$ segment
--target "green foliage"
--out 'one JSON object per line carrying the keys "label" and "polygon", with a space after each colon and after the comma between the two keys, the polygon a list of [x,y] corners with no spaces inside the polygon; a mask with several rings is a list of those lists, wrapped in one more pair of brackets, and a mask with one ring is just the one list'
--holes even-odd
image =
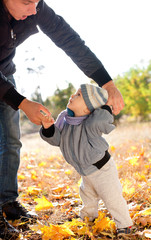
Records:
{"label": "green foliage", "polygon": [[149,115],[151,112],[151,61],[148,66],[148,67],[142,69],[138,67],[132,68],[126,73],[122,76],[118,76],[115,80],[115,84],[122,94],[124,99],[125,105],[125,106],[122,112],[124,114],[126,114],[137,118],[137,117],[141,116],[142,119],[147,119]]}
{"label": "green foliage", "polygon": [[43,104],[43,102],[40,90],[40,86],[37,86],[36,90],[35,91],[31,96],[31,98],[32,100],[40,103]]}
{"label": "green foliage", "polygon": [[56,118],[59,113],[63,110],[66,109],[67,104],[70,97],[75,91],[75,89],[73,85],[71,84],[73,83],[69,83],[67,88],[62,90],[61,91],[58,87],[56,90],[53,96],[52,97],[48,97],[44,103],[45,106],[49,108],[50,112],[51,112],[53,117]]}

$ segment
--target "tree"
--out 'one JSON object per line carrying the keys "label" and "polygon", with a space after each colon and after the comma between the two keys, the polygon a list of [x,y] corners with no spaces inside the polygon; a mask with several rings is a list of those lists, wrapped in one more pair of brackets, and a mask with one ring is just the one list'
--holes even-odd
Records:
{"label": "tree", "polygon": [[42,96],[41,95],[40,86],[37,86],[36,90],[35,91],[31,96],[31,98],[32,100],[40,103],[43,104]]}
{"label": "tree", "polygon": [[122,112],[122,113],[136,117],[142,116],[140,117],[143,119],[147,119],[149,115],[151,112],[151,60],[147,68],[142,68],[142,69],[137,66],[134,68],[132,68],[126,73],[122,76],[119,76],[115,79],[116,85],[121,92],[123,96],[125,104],[125,106]]}
{"label": "tree", "polygon": [[75,89],[73,85],[71,84],[73,83],[69,83],[67,88],[66,89],[62,89],[62,90],[58,88],[56,90],[53,96],[51,97],[49,97],[45,100],[44,105],[48,107],[52,114],[55,119],[59,113],[63,110],[66,109],[67,104],[70,97],[75,91]]}

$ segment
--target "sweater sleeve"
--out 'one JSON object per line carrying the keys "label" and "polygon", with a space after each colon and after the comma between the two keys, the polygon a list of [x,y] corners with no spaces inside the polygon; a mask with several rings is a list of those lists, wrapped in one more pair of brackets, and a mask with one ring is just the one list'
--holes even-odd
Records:
{"label": "sweater sleeve", "polygon": [[101,87],[108,82],[112,80],[111,76],[109,74],[106,70],[102,64],[102,67],[96,71],[91,75],[90,74],[90,78],[91,78]]}
{"label": "sweater sleeve", "polygon": [[55,128],[54,123],[53,125],[46,129],[43,127],[42,128],[42,132],[43,136],[47,137],[48,138],[53,137],[53,136],[55,132]]}
{"label": "sweater sleeve", "polygon": [[19,94],[14,87],[14,86],[11,82],[7,81],[6,77],[0,72],[0,100],[3,101],[9,105],[15,110],[18,110],[18,107],[25,97]]}
{"label": "sweater sleeve", "polygon": [[71,27],[62,17],[58,15],[49,7],[48,7],[44,1],[40,1],[39,6],[38,4],[39,10],[37,16],[39,26],[44,33],[60,48],[68,55],[79,68],[83,71],[85,75],[97,82],[99,86],[101,86],[110,81],[111,79],[110,75],[108,73],[101,62],[91,50],[86,46],[84,41],[81,38],[78,33],[74,31]]}
{"label": "sweater sleeve", "polygon": [[46,129],[45,130],[42,126],[40,130],[40,135],[42,139],[51,145],[56,146],[60,146],[61,133],[60,132],[58,128],[53,124],[50,128]]}

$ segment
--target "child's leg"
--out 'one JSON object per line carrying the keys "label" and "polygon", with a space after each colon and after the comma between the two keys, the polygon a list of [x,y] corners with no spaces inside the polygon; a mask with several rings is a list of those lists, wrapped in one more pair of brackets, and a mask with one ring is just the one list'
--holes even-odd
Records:
{"label": "child's leg", "polygon": [[122,188],[119,180],[117,171],[116,166],[113,160],[112,159],[101,169],[99,170],[100,174],[98,174],[97,180],[101,184],[95,184],[96,180],[96,178],[94,183],[96,191],[97,192],[100,199],[102,199],[106,207],[111,214],[117,226],[117,228],[125,228],[133,225],[131,218],[130,218],[128,209],[127,204],[125,200],[122,195]]}
{"label": "child's leg", "polygon": [[96,218],[98,217],[98,203],[99,201],[98,196],[89,179],[87,176],[82,176],[82,181],[80,187],[80,196],[82,200],[83,204],[83,205],[80,211],[80,216],[83,220],[84,218],[85,217],[89,217],[89,220],[92,221]]}

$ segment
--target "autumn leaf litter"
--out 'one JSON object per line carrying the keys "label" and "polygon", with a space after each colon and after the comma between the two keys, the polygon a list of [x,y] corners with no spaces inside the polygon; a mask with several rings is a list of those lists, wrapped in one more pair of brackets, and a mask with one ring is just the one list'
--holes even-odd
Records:
{"label": "autumn leaf litter", "polygon": [[[71,166],[66,163],[61,154],[51,155],[43,153],[43,149],[38,148],[33,152],[23,152],[21,159],[21,164],[18,175],[19,185],[19,200],[27,209],[38,214],[38,219],[36,223],[32,224],[28,224],[17,221],[10,223],[20,230],[20,235],[18,239],[31,240],[68,240],[66,239],[75,240],[87,240],[116,239],[116,232],[114,222],[102,202],[100,202],[99,209],[99,217],[92,223],[86,218],[84,222],[78,216],[81,205],[81,200],[79,196],[79,192],[80,176]],[[130,214],[133,220],[136,229],[131,236],[130,239],[151,239],[151,150],[151,143],[150,139],[142,139],[137,141],[127,141],[122,143],[117,146],[110,144],[110,151],[116,163],[123,188],[123,194],[128,203]]]}

